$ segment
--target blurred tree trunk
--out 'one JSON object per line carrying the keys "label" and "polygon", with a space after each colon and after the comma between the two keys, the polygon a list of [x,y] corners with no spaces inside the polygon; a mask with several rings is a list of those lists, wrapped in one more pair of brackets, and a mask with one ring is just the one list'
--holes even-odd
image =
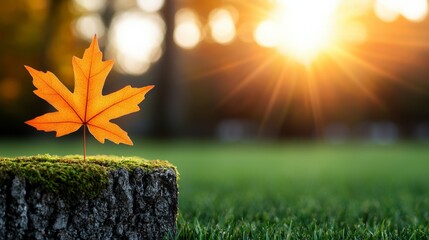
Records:
{"label": "blurred tree trunk", "polygon": [[183,83],[175,62],[177,60],[176,47],[173,40],[174,24],[174,19],[176,7],[176,1],[165,1],[165,5],[161,14],[163,15],[166,25],[165,44],[164,53],[160,63],[160,69],[158,78],[156,80],[156,86],[154,90],[155,105],[152,112],[153,119],[151,133],[153,137],[162,138],[170,138],[181,134],[183,119]]}
{"label": "blurred tree trunk", "polygon": [[51,41],[55,31],[56,24],[58,20],[58,16],[59,10],[62,4],[67,3],[67,0],[52,0],[50,3],[48,12],[48,16],[46,17],[44,33],[43,38],[43,44],[40,49],[41,51],[41,66],[39,66],[43,69],[48,69],[50,65],[49,62],[49,49],[51,45]]}
{"label": "blurred tree trunk", "polygon": [[[182,128],[183,118],[183,83],[181,82],[175,62],[176,58],[176,49],[173,38],[174,26],[174,18],[176,6],[176,1],[166,1],[161,13],[163,17],[166,25],[166,29],[163,55],[154,72],[154,76],[149,77],[154,79],[155,88],[151,93],[151,101],[153,104],[150,115],[149,113],[148,129],[144,130],[149,135],[156,138],[170,138],[179,135]],[[114,4],[115,0],[107,0],[105,9],[102,14],[102,18],[105,25],[106,29],[110,29],[111,22],[115,13]],[[128,76],[125,75],[120,77],[127,80],[139,79],[142,77]]]}

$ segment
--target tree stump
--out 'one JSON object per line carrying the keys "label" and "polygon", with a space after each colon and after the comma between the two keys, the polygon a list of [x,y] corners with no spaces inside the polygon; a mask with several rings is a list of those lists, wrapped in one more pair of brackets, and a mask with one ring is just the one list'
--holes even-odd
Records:
{"label": "tree stump", "polygon": [[[176,229],[176,220],[178,208],[178,199],[177,176],[176,168],[167,162],[159,161],[151,165],[152,162],[135,158],[131,160],[126,158],[111,160],[111,157],[95,156],[84,162],[78,157],[58,157],[45,156],[11,159],[0,159],[0,239],[20,240],[25,239],[162,239],[170,234],[174,236]],[[81,178],[74,181],[70,184],[72,178]],[[87,188],[78,184],[87,184]],[[58,168],[56,164],[65,166]]]}

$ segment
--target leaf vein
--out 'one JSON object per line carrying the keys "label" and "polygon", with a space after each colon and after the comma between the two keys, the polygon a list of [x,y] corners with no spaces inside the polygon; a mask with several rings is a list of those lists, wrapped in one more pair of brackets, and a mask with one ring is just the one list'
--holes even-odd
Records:
{"label": "leaf vein", "polygon": [[49,84],[45,81],[44,80],[42,77],[41,78],[38,72],[37,74],[35,75],[51,89],[57,94],[49,94],[52,95],[56,95],[60,96],[61,99],[71,108],[78,118],[82,121],[81,117],[79,115],[72,105],[57,91],[58,90],[54,88]]}
{"label": "leaf vein", "polygon": [[[100,115],[104,112],[113,107],[116,105],[117,105],[134,97],[141,93],[143,91],[141,91],[137,92],[138,93],[132,95],[127,98],[123,98],[119,101],[113,103],[102,110],[101,110],[96,114],[90,118],[87,122],[89,122],[94,119]],[[125,113],[124,115],[126,115]]]}
{"label": "leaf vein", "polygon": [[126,141],[129,139],[124,138],[119,134],[114,133],[116,132],[111,131],[106,128],[96,125],[88,123],[87,124],[87,125],[93,127],[103,130],[112,134],[124,141]]}

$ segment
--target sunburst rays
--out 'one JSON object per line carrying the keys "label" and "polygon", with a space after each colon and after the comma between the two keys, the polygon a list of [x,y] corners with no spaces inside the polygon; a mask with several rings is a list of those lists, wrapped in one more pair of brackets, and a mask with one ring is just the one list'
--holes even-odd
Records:
{"label": "sunburst rays", "polygon": [[[378,96],[374,86],[368,84],[371,79],[375,79],[383,84],[395,84],[409,91],[420,93],[429,93],[429,89],[425,89],[409,81],[392,69],[396,66],[403,68],[412,67],[413,61],[412,53],[408,53],[407,49],[422,49],[429,50],[429,44],[424,40],[428,34],[417,28],[413,32],[397,29],[401,37],[395,38],[378,34],[370,35],[378,28],[370,26],[373,24],[380,27],[373,17],[369,20],[362,20],[373,31],[368,33],[366,42],[359,45],[354,45],[337,39],[326,48],[321,51],[311,64],[301,65],[295,60],[293,56],[283,55],[278,52],[258,49],[253,46],[246,56],[233,61],[222,62],[219,66],[190,76],[191,81],[204,79],[209,76],[215,76],[239,69],[247,69],[247,65],[258,65],[248,70],[245,78],[240,78],[238,84],[231,88],[223,95],[219,99],[216,111],[220,111],[225,105],[234,104],[233,97],[246,91],[247,96],[256,96],[266,91],[270,92],[262,103],[258,104],[260,114],[259,120],[259,132],[262,136],[267,131],[279,131],[292,104],[296,104],[297,99],[301,100],[303,112],[307,107],[311,112],[312,120],[316,134],[322,134],[325,122],[324,109],[331,107],[329,102],[324,100],[326,94],[335,94],[335,85],[346,85],[355,92],[359,92],[359,97],[365,99],[382,111],[389,111],[383,98]],[[343,11],[337,21],[350,19],[354,21],[353,16],[346,16]],[[375,51],[371,47],[378,45],[389,46]],[[227,74],[227,78],[218,81],[227,81],[238,76]],[[245,88],[250,85],[259,86],[250,92]],[[258,5],[253,4],[259,13],[267,13],[265,9],[258,9]],[[394,22],[389,28],[394,29]],[[261,83],[269,80],[267,84]],[[271,79],[266,79],[268,74]],[[336,107],[342,104],[337,103]]]}

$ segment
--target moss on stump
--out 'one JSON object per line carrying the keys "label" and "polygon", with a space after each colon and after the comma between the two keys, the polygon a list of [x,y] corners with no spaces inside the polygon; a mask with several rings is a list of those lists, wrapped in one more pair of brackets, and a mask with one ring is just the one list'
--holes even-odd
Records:
{"label": "moss on stump", "polygon": [[178,201],[177,174],[176,167],[165,161],[154,160],[150,161],[135,157],[94,156],[88,157],[85,162],[81,156],[66,156],[62,157],[45,155],[29,157],[7,158],[0,158],[0,239],[162,239],[168,234],[175,234]]}

